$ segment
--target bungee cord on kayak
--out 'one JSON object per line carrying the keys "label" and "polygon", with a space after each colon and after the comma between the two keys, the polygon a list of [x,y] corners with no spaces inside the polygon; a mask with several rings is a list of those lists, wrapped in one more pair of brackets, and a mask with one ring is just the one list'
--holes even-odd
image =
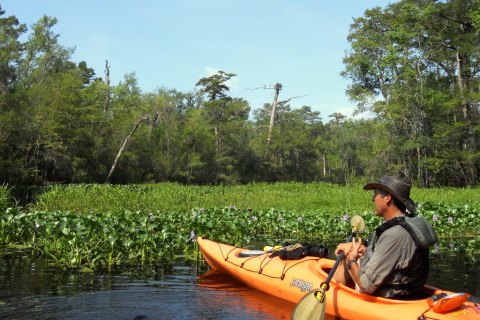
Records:
{"label": "bungee cord on kayak", "polygon": [[[285,263],[280,276],[275,275],[271,275],[263,273],[264,268],[271,262],[274,257],[269,256],[268,252],[260,255],[242,258],[246,260],[239,264],[229,260],[229,255],[236,250],[241,249],[241,248],[235,246],[231,248],[229,252],[225,255],[219,242],[215,242],[217,243],[222,256],[225,262],[234,265],[243,269],[247,271],[257,273],[270,278],[283,280],[289,270],[299,264],[309,261],[313,260],[317,261],[321,259],[316,257],[314,258],[306,258],[299,260],[282,260],[286,262]],[[249,269],[245,267],[245,263],[260,256],[263,256],[263,260],[260,264],[258,269]],[[289,261],[295,261],[295,263],[288,265]]]}

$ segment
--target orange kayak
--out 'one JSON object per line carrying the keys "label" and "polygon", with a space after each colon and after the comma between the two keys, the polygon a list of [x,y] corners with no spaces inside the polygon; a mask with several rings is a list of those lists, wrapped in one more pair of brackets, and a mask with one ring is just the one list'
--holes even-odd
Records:
{"label": "orange kayak", "polygon": [[[252,256],[242,257],[241,252],[248,252],[249,250],[216,242],[199,237],[197,241],[203,255],[210,267],[228,275],[258,290],[297,304],[303,296],[313,289],[317,289],[326,278],[335,261],[313,257],[305,257],[299,260],[282,260],[278,257],[270,258],[267,253]],[[398,320],[418,319],[423,315],[425,319],[453,319],[457,320],[472,319],[480,319],[480,306],[467,301],[454,310],[444,313],[438,313],[430,309],[427,299],[415,300],[399,300],[376,297],[361,293],[335,281],[331,280],[329,289],[326,296],[327,305],[326,310],[327,314],[344,319],[374,319],[383,320],[387,319]],[[425,285],[426,292],[430,295],[451,292]]]}

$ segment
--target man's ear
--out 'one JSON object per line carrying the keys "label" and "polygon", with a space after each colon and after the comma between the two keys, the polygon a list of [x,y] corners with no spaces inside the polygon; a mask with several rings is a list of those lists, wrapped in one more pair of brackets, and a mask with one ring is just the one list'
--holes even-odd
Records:
{"label": "man's ear", "polygon": [[391,194],[388,194],[384,196],[385,199],[388,205],[390,205],[392,202],[393,201],[392,196]]}

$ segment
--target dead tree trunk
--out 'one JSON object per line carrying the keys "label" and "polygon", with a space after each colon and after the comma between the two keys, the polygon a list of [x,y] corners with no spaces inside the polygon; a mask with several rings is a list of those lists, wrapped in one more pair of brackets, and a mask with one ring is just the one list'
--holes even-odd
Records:
{"label": "dead tree trunk", "polygon": [[270,121],[267,140],[267,145],[270,144],[271,138],[273,132],[274,122],[276,114],[276,109],[278,102],[278,98],[279,94],[282,89],[282,85],[280,83],[276,83],[274,87],[275,92],[274,97],[273,103],[272,104],[272,108]]}
{"label": "dead tree trunk", "polygon": [[[268,128],[267,145],[269,145],[271,141],[274,127],[277,110],[277,107],[281,105],[285,104],[291,101],[292,99],[304,97],[306,95],[300,96],[294,96],[282,101],[278,101],[279,94],[282,89],[282,85],[281,83],[277,83],[273,86],[274,87],[265,85],[263,88],[255,88],[250,90],[263,89],[267,89],[271,90],[271,89],[275,90],[274,98],[272,104],[271,114],[270,121]],[[263,126],[267,126],[265,125],[260,125]]]}
{"label": "dead tree trunk", "polygon": [[107,91],[104,103],[104,113],[107,113],[109,108],[110,102],[110,67],[108,63],[108,60],[105,60],[105,82],[107,85]]}
{"label": "dead tree trunk", "polygon": [[108,175],[106,179],[106,183],[109,183],[118,161],[124,150],[129,140],[134,133],[138,128],[141,123],[148,120],[148,116],[144,116],[137,121],[133,128],[127,136],[124,141],[113,163]]}
{"label": "dead tree trunk", "polygon": [[326,169],[326,154],[324,153],[322,154],[323,166],[323,177],[326,177],[327,174]]}

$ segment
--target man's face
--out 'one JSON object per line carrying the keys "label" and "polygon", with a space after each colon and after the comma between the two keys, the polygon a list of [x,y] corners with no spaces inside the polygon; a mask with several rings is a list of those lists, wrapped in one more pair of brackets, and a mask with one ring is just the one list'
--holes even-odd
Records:
{"label": "man's face", "polygon": [[379,190],[374,190],[374,193],[372,199],[375,209],[375,214],[378,216],[383,217],[386,212],[387,212],[388,206],[388,201],[390,201],[392,195],[383,193]]}

